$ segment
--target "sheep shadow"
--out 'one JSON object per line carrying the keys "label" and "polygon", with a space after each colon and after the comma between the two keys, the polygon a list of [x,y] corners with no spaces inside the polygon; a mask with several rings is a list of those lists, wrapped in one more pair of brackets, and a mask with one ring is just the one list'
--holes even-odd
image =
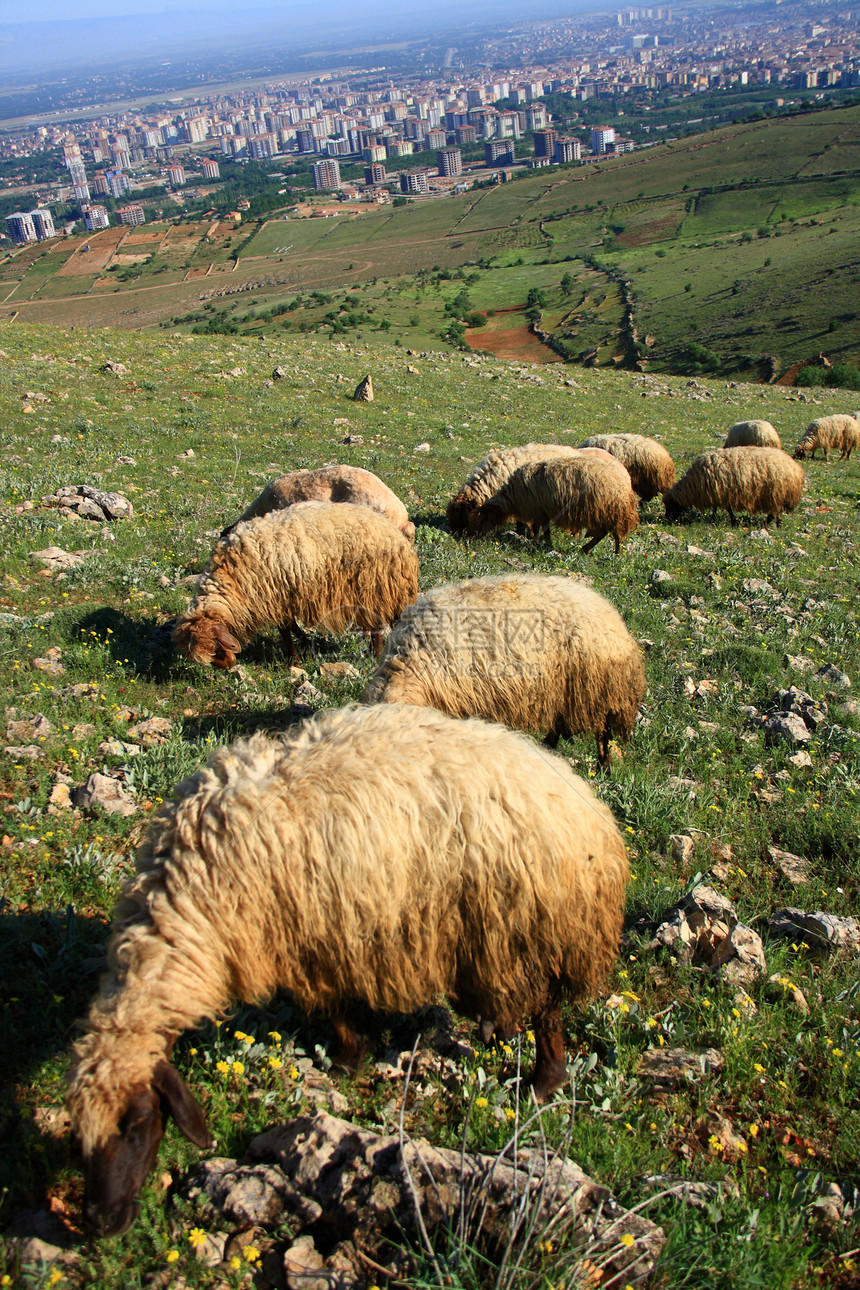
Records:
{"label": "sheep shadow", "polygon": [[[6,1148],[0,1157],[0,1221],[4,1227],[11,1214],[25,1207],[39,1207],[56,1177],[68,1169],[74,1157],[65,1113],[59,1106],[63,1088],[48,1081],[43,1071],[70,1045],[106,965],[105,948],[109,930],[106,920],[80,914],[70,904],[64,908],[46,908],[38,913],[16,912],[0,897],[0,978],[6,1025],[0,1060],[0,1129]],[[44,1082],[49,1085],[46,1095],[34,1097],[31,1091]]]}

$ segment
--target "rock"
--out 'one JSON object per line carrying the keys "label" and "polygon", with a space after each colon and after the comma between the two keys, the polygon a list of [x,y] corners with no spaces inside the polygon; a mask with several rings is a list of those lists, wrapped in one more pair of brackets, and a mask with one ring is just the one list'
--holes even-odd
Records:
{"label": "rock", "polygon": [[767,745],[772,745],[781,740],[792,745],[802,744],[810,741],[812,736],[803,718],[793,713],[771,714],[763,719],[763,726],[765,733],[765,740]]}
{"label": "rock", "polygon": [[713,561],[715,558],[714,553],[705,550],[696,545],[689,544],[686,549],[688,554],[695,557],[708,559]]}
{"label": "rock", "polygon": [[293,695],[293,703],[310,705],[325,702],[325,697],[320,690],[309,681],[305,680],[298,685]]}
{"label": "rock", "polygon": [[774,540],[767,529],[765,528],[758,530],[750,530],[748,537],[753,540],[760,541],[767,544],[771,544]]}
{"label": "rock", "polygon": [[725,1059],[718,1050],[711,1048],[690,1050],[679,1047],[667,1048],[651,1047],[641,1056],[636,1072],[654,1088],[665,1091],[671,1091],[685,1084],[694,1083],[710,1074],[718,1074],[724,1069]]}
{"label": "rock", "polygon": [[809,878],[809,862],[804,858],[772,846],[768,850],[768,855],[771,861],[789,881],[796,885],[806,883]]}
{"label": "rock", "polygon": [[290,681],[296,683],[304,681],[308,679],[308,675],[304,668],[296,665],[291,665],[288,670],[288,674]]}
{"label": "rock", "polygon": [[354,401],[360,401],[369,402],[374,400],[374,394],[372,380],[370,374],[360,381],[354,392],[352,397]]}
{"label": "rock", "polygon": [[99,807],[108,814],[118,814],[124,816],[136,814],[137,806],[127,794],[120,781],[94,772],[87,780],[86,784],[75,789],[72,795],[72,799],[75,805],[87,809]]}
{"label": "rock", "polygon": [[4,753],[17,761],[23,761],[27,760],[34,761],[44,758],[44,751],[35,745],[30,745],[16,746],[10,745],[3,748]]}
{"label": "rock", "polygon": [[273,381],[276,381],[287,378],[288,374],[287,369],[280,365],[277,365],[273,370],[271,375]]}
{"label": "rock", "polygon": [[48,803],[48,813],[58,813],[63,810],[67,810],[71,809],[71,798],[70,791],[67,785],[62,783],[57,783],[53,787],[49,796]]}
{"label": "rock", "polygon": [[244,1227],[276,1225],[284,1214],[287,1196],[292,1198],[293,1189],[279,1170],[272,1166],[260,1165],[243,1165],[232,1159],[214,1158],[200,1164],[182,1192],[189,1200],[203,1204],[203,1217],[209,1221],[226,1219],[230,1224]]}
{"label": "rock", "polygon": [[775,912],[768,921],[768,930],[772,936],[789,939],[796,943],[805,942],[812,951],[821,951],[832,948],[860,951],[860,922],[853,918],[834,915],[818,910],[808,914],[796,908],[787,908]]}
{"label": "rock", "polygon": [[431,450],[431,446],[429,442],[423,442],[415,446],[413,450],[414,454],[428,454]]}
{"label": "rock", "polygon": [[[325,1262],[315,1247],[312,1235],[303,1235],[283,1254],[283,1268],[288,1290],[329,1290],[331,1283],[331,1277],[326,1268]],[[319,1271],[324,1274],[317,1277],[312,1274]]]}
{"label": "rock", "polygon": [[321,677],[332,678],[359,679],[361,675],[359,671],[349,662],[333,662],[321,664],[319,669]]}
{"label": "rock", "polygon": [[134,466],[137,464],[137,459],[132,456],[124,455],[116,457],[116,464]]}
{"label": "rock", "polygon": [[815,664],[813,660],[805,656],[793,656],[789,654],[785,654],[782,660],[782,664],[784,668],[794,671],[802,675],[810,673],[815,669]]}
{"label": "rock", "polygon": [[670,835],[669,840],[671,859],[677,864],[686,866],[692,858],[695,847],[695,842],[693,838],[687,835]]}
{"label": "rock", "polygon": [[196,454],[194,449],[189,447],[177,456],[181,459],[188,459],[195,458]]}
{"label": "rock", "polygon": [[55,733],[55,728],[43,714],[36,714],[33,718],[7,721],[6,738],[11,741],[18,740],[36,740],[43,741]]}
{"label": "rock", "polygon": [[851,717],[860,718],[860,701],[852,699],[846,701],[841,704],[839,710],[842,715]]}
{"label": "rock", "polygon": [[[318,1268],[310,1244],[296,1233],[292,1246],[308,1271],[329,1272],[328,1285],[366,1284],[367,1259],[388,1264],[393,1246],[405,1251],[413,1240],[419,1242],[412,1191],[416,1192],[424,1226],[431,1235],[440,1227],[455,1227],[465,1201],[465,1232],[488,1258],[499,1258],[509,1239],[513,1205],[523,1205],[530,1194],[538,1229],[552,1218],[559,1242],[584,1238],[602,1243],[601,1259],[606,1277],[632,1281],[647,1277],[665,1241],[664,1232],[639,1214],[624,1210],[605,1187],[595,1183],[572,1160],[546,1157],[544,1150],[519,1148],[515,1167],[509,1157],[437,1148],[420,1139],[399,1142],[397,1135],[385,1137],[320,1111],[300,1117],[253,1139],[245,1163],[260,1163],[275,1169],[283,1179],[284,1199],[295,1214],[301,1198],[315,1230],[341,1234],[342,1240]],[[413,1267],[408,1264],[399,1269],[397,1279],[408,1284]],[[617,1240],[622,1233],[634,1237],[630,1245]]]}
{"label": "rock", "polygon": [[656,586],[668,582],[674,581],[673,576],[667,571],[660,569],[656,569],[652,571],[650,581],[652,586]]}
{"label": "rock", "polygon": [[46,653],[45,656],[33,658],[32,663],[34,668],[52,675],[61,675],[65,673],[66,669],[64,665],[61,661],[61,652],[60,648],[55,646],[50,648]]}
{"label": "rock", "polygon": [[323,1072],[313,1071],[305,1076],[302,1085],[302,1095],[311,1105],[331,1112],[337,1115],[342,1115],[348,1113],[350,1108],[347,1098],[337,1090],[328,1075]]}
{"label": "rock", "polygon": [[102,522],[122,518],[130,518],[134,513],[132,504],[125,496],[114,492],[109,492],[86,485],[67,485],[58,490],[52,500],[62,507],[69,507],[82,517],[97,519]]}
{"label": "rock", "polygon": [[744,589],[753,594],[767,594],[774,597],[781,597],[781,593],[769,583],[764,580],[756,578],[744,579],[743,585]]}
{"label": "rock", "polygon": [[720,977],[735,986],[748,986],[765,974],[767,967],[762,940],[760,936],[750,928],[738,922],[730,931],[728,936],[722,939],[715,938],[715,949],[711,959],[710,966]]}
{"label": "rock", "polygon": [[811,757],[806,751],[801,751],[788,757],[788,761],[799,769],[813,768],[813,762]]}
{"label": "rock", "polygon": [[69,553],[58,547],[53,546],[29,553],[31,558],[43,564],[50,571],[66,570],[80,566],[84,561],[84,555],[80,553]]}
{"label": "rock", "polygon": [[159,717],[151,717],[128,728],[128,734],[129,738],[140,742],[145,749],[166,742],[173,731],[173,723],[165,718]]}
{"label": "rock", "polygon": [[98,753],[103,756],[113,756],[126,758],[141,755],[143,749],[137,744],[124,742],[117,739],[109,739],[100,743],[98,747]]}
{"label": "rock", "polygon": [[829,1227],[835,1227],[845,1221],[849,1221],[854,1215],[854,1206],[847,1200],[842,1188],[837,1182],[822,1182],[821,1193],[809,1207],[811,1216]]}
{"label": "rock", "polygon": [[96,728],[94,724],[85,722],[73,724],[71,736],[74,741],[82,741],[94,737],[96,733]]}
{"label": "rock", "polygon": [[701,962],[722,978],[736,985],[745,985],[760,976],[766,968],[762,943],[757,934],[739,922],[735,908],[729,899],[710,887],[698,883],[680,902],[665,913],[649,945],[651,949],[667,948],[682,962]]}
{"label": "rock", "polygon": [[32,1270],[38,1275],[37,1284],[45,1284],[42,1279],[50,1265],[72,1272],[80,1258],[73,1247],[77,1244],[75,1237],[57,1215],[46,1210],[25,1209],[18,1212],[4,1235],[5,1255],[21,1265],[23,1271],[24,1265],[37,1265]]}
{"label": "rock", "polygon": [[127,375],[129,370],[125,365],[120,362],[108,360],[102,364],[99,369],[101,372],[119,377]]}
{"label": "rock", "polygon": [[837,689],[851,689],[851,678],[833,664],[829,663],[822,666],[816,671],[816,678]]}
{"label": "rock", "polygon": [[355,434],[347,434],[342,442],[346,445],[358,446],[364,443],[363,436]]}

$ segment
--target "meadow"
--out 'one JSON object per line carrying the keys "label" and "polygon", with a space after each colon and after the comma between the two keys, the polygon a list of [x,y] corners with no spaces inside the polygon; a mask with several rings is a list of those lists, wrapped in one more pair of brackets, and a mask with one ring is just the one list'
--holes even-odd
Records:
{"label": "meadow", "polygon": [[[783,373],[823,352],[835,362],[856,362],[860,353],[858,238],[860,107],[850,106],[727,126],[590,165],[518,173],[511,182],[379,208],[344,202],[342,215],[265,218],[237,227],[230,221],[147,226],[165,236],[142,245],[139,231],[116,229],[13,253],[0,263],[0,317],[20,323],[148,328],[157,325],[192,329],[206,310],[243,335],[316,330],[325,335],[341,335],[344,318],[329,318],[331,302],[315,311],[302,298],[313,292],[362,294],[363,306],[387,310],[389,341],[446,351],[446,305],[460,292],[439,274],[469,275],[471,309],[483,312],[525,306],[530,289],[552,289],[573,262],[605,277],[604,290],[616,294],[619,280],[629,281],[643,362],[652,371],[696,373],[690,341],[711,351],[714,371],[750,380],[776,367]],[[596,347],[600,363],[632,361],[620,303],[612,319],[579,317],[572,347],[563,310],[552,309],[540,322],[570,357]],[[299,300],[302,314],[270,316],[272,308]],[[399,298],[410,308],[387,307]]]}
{"label": "meadow", "polygon": [[[646,1211],[668,1234],[651,1285],[791,1288],[858,1287],[856,1200],[860,1146],[860,1041],[855,950],[822,954],[767,934],[769,915],[786,906],[854,916],[860,892],[860,639],[857,617],[860,462],[808,462],[808,488],[795,514],[767,532],[760,517],[732,529],[725,514],[668,526],[656,501],[616,558],[607,540],[589,558],[562,532],[539,548],[509,532],[473,542],[455,541],[444,524],[445,502],[468,471],[490,448],[537,440],[577,444],[585,435],[615,429],[659,436],[680,470],[738,419],[759,415],[773,421],[789,451],[812,416],[853,409],[851,394],[548,365],[539,367],[456,353],[407,354],[390,343],[279,334],[233,337],[13,325],[0,332],[3,457],[0,463],[0,680],[5,696],[2,782],[0,988],[5,1026],[0,1066],[2,1229],[26,1208],[48,1210],[68,1227],[76,1257],[52,1268],[5,1265],[6,1285],[269,1285],[257,1264],[207,1264],[193,1248],[208,1222],[181,1189],[199,1154],[170,1128],[131,1233],[111,1242],[81,1240],[82,1169],[61,1108],[68,1045],[98,983],[111,908],[148,818],[214,747],[257,729],[274,733],[292,724],[295,683],[274,631],[246,648],[234,673],[199,669],[173,652],[168,625],[187,602],[219,531],[279,472],[341,459],[373,469],[404,499],[416,524],[422,588],[488,573],[535,570],[583,577],[617,606],[645,651],[648,687],[639,722],[608,778],[596,775],[594,741],[581,735],[558,748],[616,814],[631,862],[625,938],[608,994],[564,1018],[573,1081],[546,1117],[548,1135],[628,1206],[651,1200]],[[174,1055],[218,1142],[218,1155],[240,1155],[257,1132],[297,1113],[327,1078],[357,1124],[396,1132],[401,1093],[380,1065],[390,1050],[433,1047],[430,1017],[367,1017],[371,1053],[357,1077],[325,1075],[330,1028],[280,998],[180,1038]],[[469,1021],[451,1018],[465,1047],[447,1084],[430,1074],[403,1111],[408,1131],[439,1145],[494,1150],[505,1141],[515,1104],[515,1061],[505,1048],[481,1046]],[[763,935],[767,971],[741,989],[649,945],[655,921],[702,878],[735,903],[740,919]],[[364,640],[313,635],[303,659],[319,709],[355,701],[373,670]],[[791,683],[813,694],[827,714],[801,759],[749,723],[749,707],[764,713]],[[39,500],[71,482],[122,492],[134,505],[134,516],[106,527],[66,518]],[[593,1265],[548,1241],[530,1251],[520,1285],[594,1287]],[[648,1053],[671,1048],[718,1051],[720,1067],[670,1091],[657,1091],[642,1067]],[[118,779],[135,806],[128,818],[71,806],[68,795],[95,771]],[[445,1283],[473,1287],[496,1276],[461,1252]],[[707,1183],[701,1205],[686,1203],[654,1179]],[[54,546],[82,557],[74,567],[51,571],[33,554]],[[773,847],[799,855],[806,869],[798,886],[780,866]],[[348,396],[369,372],[377,399],[357,405]],[[257,1230],[253,1248],[277,1250],[283,1233]],[[849,677],[847,689],[814,674],[829,663]],[[331,660],[351,662],[358,677],[326,675]],[[155,738],[137,731],[152,716],[166,721]],[[440,1284],[428,1264],[413,1284]],[[120,376],[101,370],[107,360],[127,367]]]}

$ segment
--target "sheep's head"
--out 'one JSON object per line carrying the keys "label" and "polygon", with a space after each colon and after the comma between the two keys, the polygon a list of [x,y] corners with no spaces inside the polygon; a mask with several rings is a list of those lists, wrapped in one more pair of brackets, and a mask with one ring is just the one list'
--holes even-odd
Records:
{"label": "sheep's head", "polygon": [[801,442],[796,447],[793,454],[794,459],[803,460],[808,456],[808,445]]}
{"label": "sheep's head", "polygon": [[491,500],[470,514],[468,526],[468,531],[471,536],[479,536],[487,534],[503,526],[507,518],[507,512]]}
{"label": "sheep's head", "polygon": [[240,643],[224,623],[204,615],[180,617],[173,632],[173,641],[177,648],[193,661],[203,665],[210,665],[224,669],[232,668],[241,649]]}
{"label": "sheep's head", "polygon": [[415,524],[407,520],[401,526],[401,530],[406,538],[413,543],[415,538]]}
{"label": "sheep's head", "polygon": [[662,498],[664,504],[666,521],[671,522],[677,522],[682,516],[684,508],[672,497],[670,492],[667,491]]}
{"label": "sheep's head", "polygon": [[188,1140],[202,1149],[209,1149],[214,1145],[199,1106],[173,1066],[162,1059],[155,1067],[150,1085],[133,1091],[118,1121],[117,1130],[86,1156],[85,1220],[98,1236],[115,1236],[126,1232],[138,1216],[140,1191],[155,1162],[158,1148],[170,1115]]}
{"label": "sheep's head", "polygon": [[460,535],[468,531],[470,518],[475,508],[464,501],[452,500],[447,507],[446,516],[451,533],[455,535]]}

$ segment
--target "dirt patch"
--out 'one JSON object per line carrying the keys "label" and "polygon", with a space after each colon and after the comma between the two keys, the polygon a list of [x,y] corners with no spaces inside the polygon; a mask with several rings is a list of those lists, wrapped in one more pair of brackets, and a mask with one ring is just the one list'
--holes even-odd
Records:
{"label": "dirt patch", "polygon": [[678,231],[680,220],[674,216],[669,216],[661,219],[643,223],[616,236],[615,241],[618,246],[631,247],[646,245],[673,237]]}
{"label": "dirt patch", "polygon": [[144,263],[150,259],[149,253],[135,254],[130,254],[122,253],[115,256],[115,263],[119,265],[130,265]]}
{"label": "dirt patch", "polygon": [[129,233],[126,239],[126,245],[150,245],[154,243],[160,243],[164,234],[164,230],[155,230],[151,231],[139,231]]}
{"label": "dirt patch", "polygon": [[126,236],[125,227],[108,230],[87,242],[83,242],[80,246],[57,272],[57,277],[83,276],[90,275],[103,271],[110,262],[117,248]]}
{"label": "dirt patch", "polygon": [[184,281],[190,281],[201,278],[206,277],[211,266],[207,265],[206,267],[198,268],[193,268],[188,271],[185,276]]}
{"label": "dirt patch", "polygon": [[560,363],[564,361],[560,356],[541,342],[526,326],[494,330],[486,328],[467,329],[465,339],[470,348],[490,352],[501,359],[540,364]]}

